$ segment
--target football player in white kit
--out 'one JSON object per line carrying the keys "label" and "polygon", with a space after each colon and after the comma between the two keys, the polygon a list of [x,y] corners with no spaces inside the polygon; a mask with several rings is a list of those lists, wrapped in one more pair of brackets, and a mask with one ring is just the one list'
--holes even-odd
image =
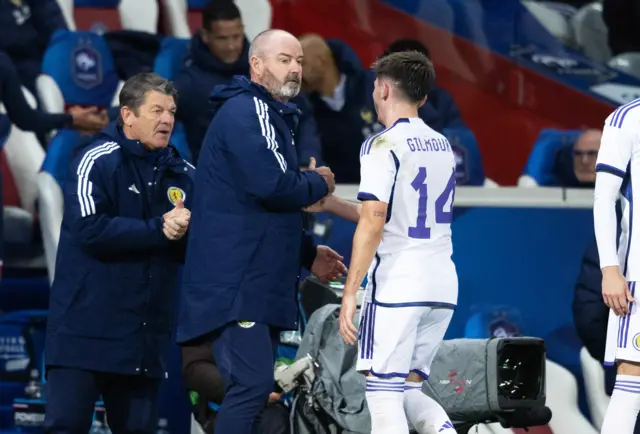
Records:
{"label": "football player in white kit", "polygon": [[[451,224],[455,182],[455,156],[447,139],[427,126],[418,116],[417,110],[423,104],[435,78],[433,66],[425,56],[416,52],[398,52],[379,59],[373,67],[377,77],[373,96],[379,121],[387,128],[365,141],[361,149],[361,181],[358,194],[359,204],[331,196],[325,199],[322,209],[358,223],[354,237],[350,271],[345,285],[340,316],[340,333],[348,344],[359,343],[357,369],[367,375],[366,398],[372,421],[372,434],[400,434],[409,432],[407,418],[419,433],[455,433],[453,425],[443,409],[433,400],[422,393],[422,383],[429,375],[431,363],[448,327],[457,302],[458,284],[456,270],[452,261]],[[368,283],[358,331],[353,324],[356,308],[356,293],[368,271]]]}
{"label": "football player in white kit", "polygon": [[[636,284],[640,279],[640,239],[632,230],[638,227],[638,212],[634,213],[634,197],[633,184],[640,186],[640,99],[617,108],[606,120],[596,165],[597,172],[594,199],[594,223],[602,273],[602,291],[604,301],[610,309],[605,356],[605,364],[617,363],[617,375],[614,389],[601,430],[602,434],[633,434],[640,407],[640,314],[634,299]],[[617,222],[615,206],[618,197],[622,203],[621,235],[617,241]]]}

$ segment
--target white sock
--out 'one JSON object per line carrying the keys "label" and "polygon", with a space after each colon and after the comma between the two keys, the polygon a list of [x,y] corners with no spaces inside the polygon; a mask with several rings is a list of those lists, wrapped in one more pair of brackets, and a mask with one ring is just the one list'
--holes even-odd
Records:
{"label": "white sock", "polygon": [[633,434],[640,407],[640,377],[636,376],[622,375],[617,375],[614,390],[606,412],[601,431],[602,434]]}
{"label": "white sock", "polygon": [[435,434],[439,433],[448,434],[455,434],[455,429],[444,409],[434,400],[422,392],[423,383],[411,382],[407,381],[405,384],[404,399],[404,408],[407,418],[418,434]]}
{"label": "white sock", "polygon": [[403,407],[404,389],[404,380],[395,378],[393,379],[385,379],[368,376],[366,379],[366,399],[371,418],[371,423],[372,427],[371,434],[408,434],[409,430]]}

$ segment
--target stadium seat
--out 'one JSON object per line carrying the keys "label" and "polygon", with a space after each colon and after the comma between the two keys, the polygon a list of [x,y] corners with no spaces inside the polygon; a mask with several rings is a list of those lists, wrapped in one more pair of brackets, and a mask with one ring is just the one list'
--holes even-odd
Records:
{"label": "stadium seat", "polygon": [[56,0],[64,16],[68,29],[73,31],[76,30],[76,26],[74,14],[74,0]]}
{"label": "stadium seat", "polygon": [[101,36],[88,32],[73,32],[60,30],[53,35],[46,51],[42,64],[42,73],[38,78],[36,84],[41,103],[44,110],[53,113],[60,113],[65,111],[67,107],[76,105],[83,106],[96,106],[106,108],[110,107],[117,92],[119,83],[111,53],[106,43]]}
{"label": "stadium seat", "polygon": [[578,406],[578,388],[576,379],[567,369],[547,359],[546,364],[546,406],[550,408],[553,415],[549,425],[553,433],[566,433],[597,434],[598,432],[582,414]]}
{"label": "stadium seat", "polygon": [[609,60],[608,65],[612,68],[640,79],[640,52],[626,52],[618,55]]}
{"label": "stadium seat", "polygon": [[41,229],[49,280],[53,281],[57,248],[60,234],[64,205],[62,189],[69,171],[69,165],[73,158],[79,142],[79,132],[72,130],[60,130],[51,141],[45,158],[37,178],[38,202],[40,217],[40,229]]}
{"label": "stadium seat", "polygon": [[556,153],[562,148],[566,146],[572,146],[582,132],[581,130],[564,130],[546,129],[541,132],[537,138],[521,176],[518,181],[518,187],[525,187],[552,186],[557,185],[556,177],[553,172]]}
{"label": "stadium seat", "polygon": [[184,59],[189,49],[190,40],[185,38],[167,37],[162,39],[160,51],[155,59],[154,66],[154,71],[161,76],[172,81],[179,71],[183,64]]}
{"label": "stadium seat", "polygon": [[524,5],[528,10],[540,23],[548,32],[562,42],[570,45],[573,41],[573,31],[569,21],[562,13],[545,2],[530,2],[523,2]]}
{"label": "stadium seat", "polygon": [[583,51],[586,56],[597,61],[605,63],[611,58],[611,52],[608,43],[608,30],[602,16],[602,2],[595,1],[586,5],[579,9],[577,13],[571,18],[571,24],[577,45]]}
{"label": "stadium seat", "polygon": [[243,19],[245,30],[245,34],[250,42],[260,33],[271,28],[272,16],[272,8],[269,0],[234,0],[239,9]]}
{"label": "stadium seat", "polygon": [[592,424],[600,431],[602,425],[610,398],[606,393],[605,388],[605,375],[603,367],[600,362],[593,358],[589,353],[587,349],[583,347],[580,352],[580,359],[586,392],[587,401]]}
{"label": "stadium seat", "polygon": [[188,22],[187,13],[188,6],[186,0],[161,0],[161,4],[163,9],[165,20],[165,28],[169,29],[169,34],[177,38],[190,38],[191,32]]}
{"label": "stadium seat", "polygon": [[452,128],[444,130],[444,134],[449,141],[454,151],[456,158],[456,185],[480,186],[484,185],[485,177],[481,154],[475,137],[472,131],[466,128]]}
{"label": "stadium seat", "polygon": [[157,0],[121,0],[118,8],[121,24],[123,29],[134,30],[155,34],[157,32],[159,12],[159,6]]}

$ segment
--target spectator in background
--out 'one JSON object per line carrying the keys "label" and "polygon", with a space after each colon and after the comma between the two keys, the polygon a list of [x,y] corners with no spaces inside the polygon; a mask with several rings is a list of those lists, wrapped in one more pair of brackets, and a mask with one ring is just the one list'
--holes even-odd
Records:
{"label": "spectator in background", "polygon": [[[359,163],[359,153],[362,142],[371,135],[381,131],[383,127],[377,122],[372,95],[375,77],[371,70],[363,66],[356,53],[345,43],[338,40],[324,40],[320,35],[311,34],[300,37],[305,55],[303,77],[303,90],[309,93],[309,98],[320,133],[323,157],[335,174],[337,183],[358,183],[360,178]],[[462,120],[458,109],[450,94],[441,88],[436,87],[429,94],[426,103],[419,109],[419,116],[432,128],[442,133],[445,128],[467,128]],[[428,56],[428,50],[416,40],[399,40],[392,44],[384,54],[401,51],[418,51]],[[480,185],[484,182],[484,173],[472,180],[467,180],[465,184]]]}
{"label": "spectator in background", "polygon": [[[249,60],[248,56],[249,42],[244,34],[244,26],[238,7],[230,0],[214,0],[205,7],[202,16],[202,29],[194,35],[191,41],[190,53],[183,67],[174,80],[179,96],[177,119],[184,124],[187,138],[194,164],[197,162],[203,140],[212,118],[209,100],[210,93],[216,85],[230,84],[234,75],[249,76]],[[320,144],[315,123],[312,116],[303,109],[309,106],[301,96],[290,101],[302,108],[302,115],[299,121],[296,142],[299,162],[304,168],[308,165],[310,157],[314,157],[320,165]]]}
{"label": "spectator in background", "polygon": [[[67,24],[56,0],[1,0],[0,5],[0,50],[5,52],[13,62],[19,72],[20,82],[36,96],[35,81],[40,73],[42,57],[52,34],[58,29],[67,29]],[[0,64],[5,67],[5,58]]]}
{"label": "spectator in background", "polygon": [[[217,411],[211,410],[210,403],[220,406],[225,395],[225,388],[222,377],[213,357],[211,336],[205,336],[204,338],[184,344],[181,349],[182,357],[182,370],[186,387],[190,394],[190,399],[194,409],[194,416],[206,434],[213,434]],[[290,432],[289,425],[289,411],[280,401],[281,397],[280,393],[273,392],[269,397],[269,401],[259,418],[257,434],[286,434]]]}
{"label": "spectator in background", "polygon": [[372,97],[373,81],[367,70],[362,64],[356,53],[344,42],[337,40],[325,40],[317,35],[310,34],[300,37],[304,53],[303,74],[303,90],[309,94],[309,100],[319,130],[322,148],[322,154],[326,164],[330,165],[338,183],[360,183],[359,157],[361,144],[366,138],[384,129],[377,121]]}
{"label": "spectator in background", "polygon": [[[40,135],[46,134],[52,130],[66,128],[75,128],[88,133],[93,133],[97,132],[106,126],[108,121],[106,114],[96,108],[83,108],[77,107],[70,109],[68,114],[50,114],[31,107],[27,101],[21,89],[19,72],[5,53],[0,52],[0,100],[4,105],[10,122],[25,131],[30,131]],[[2,131],[6,134],[10,131]]]}
{"label": "spectator in background", "polygon": [[557,152],[554,164],[554,171],[559,186],[573,188],[594,188],[596,175],[595,166],[602,136],[602,130],[591,129],[583,132],[574,143],[572,147],[565,147]]}
{"label": "spectator in background", "polygon": [[[450,93],[434,84],[428,95],[426,103],[420,108],[419,113],[420,118],[428,125],[437,131],[441,132],[446,128],[467,128],[461,116],[459,109]],[[423,54],[431,60],[429,50],[421,42],[411,39],[401,39],[392,43],[387,49],[384,55],[396,52],[409,51],[417,51]]]}
{"label": "spectator in background", "polygon": [[603,9],[603,19],[608,29],[608,38],[609,46],[614,56],[622,53],[631,52],[640,52],[640,34],[637,29],[640,18],[640,2],[637,0],[604,0],[602,7]]}

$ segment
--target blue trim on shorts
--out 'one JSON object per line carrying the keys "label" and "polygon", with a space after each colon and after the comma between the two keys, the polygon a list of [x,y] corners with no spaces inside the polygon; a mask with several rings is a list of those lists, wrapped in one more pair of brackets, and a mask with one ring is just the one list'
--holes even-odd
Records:
{"label": "blue trim on shorts", "polygon": [[409,302],[391,303],[379,302],[376,298],[377,281],[376,277],[376,273],[381,263],[381,259],[378,253],[376,251],[375,257],[376,263],[373,269],[371,281],[372,283],[372,301],[375,305],[388,308],[417,307],[432,307],[456,310],[456,304],[443,302],[431,301]]}
{"label": "blue trim on shorts", "polygon": [[394,372],[390,373],[377,373],[372,370],[373,369],[368,369],[369,373],[374,376],[380,378],[386,379],[393,378],[402,378],[406,379],[409,374],[410,373],[398,373]]}
{"label": "blue trim on shorts", "polygon": [[422,371],[418,369],[414,369],[409,372],[420,374],[423,378],[423,382],[424,381],[428,380],[429,376],[429,375]]}

